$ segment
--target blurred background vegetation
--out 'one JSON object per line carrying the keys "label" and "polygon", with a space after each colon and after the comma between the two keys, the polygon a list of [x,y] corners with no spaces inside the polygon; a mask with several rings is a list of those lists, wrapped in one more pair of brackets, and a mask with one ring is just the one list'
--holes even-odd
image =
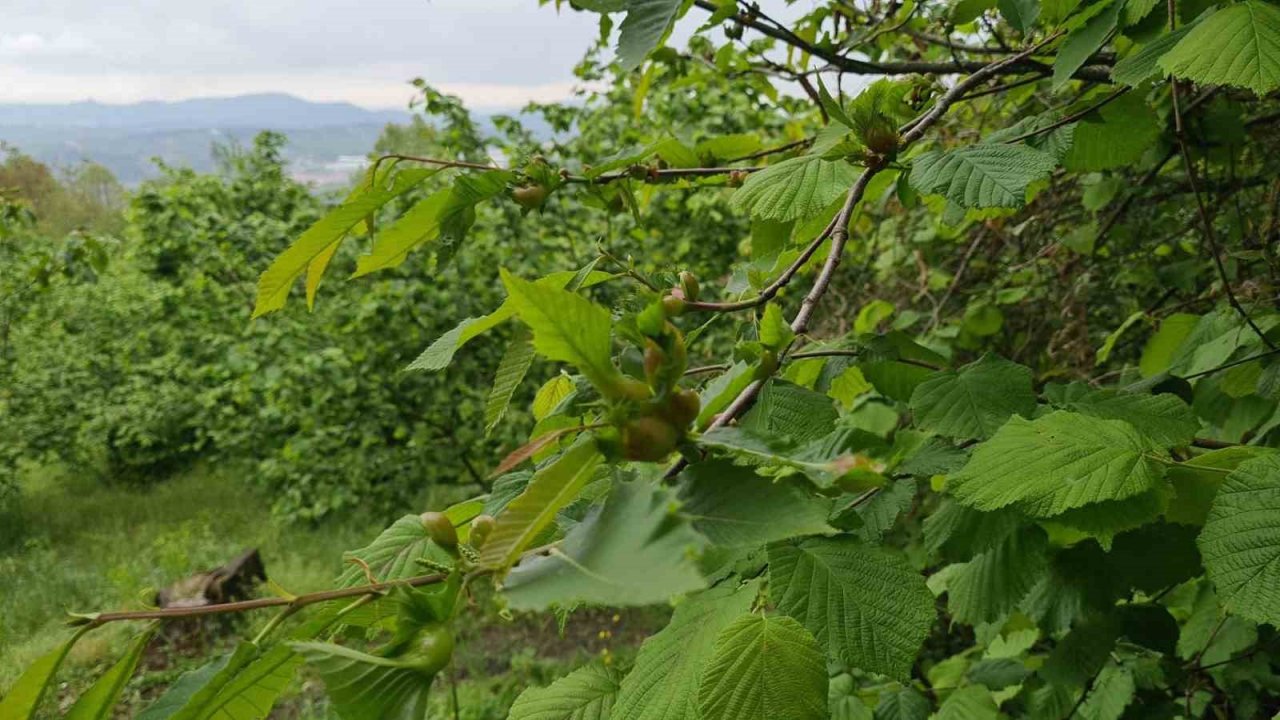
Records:
{"label": "blurred background vegetation", "polygon": [[[527,382],[497,430],[485,433],[484,402],[506,343],[504,334],[466,345],[446,374],[403,371],[414,358],[461,319],[486,314],[502,302],[498,266],[529,277],[580,265],[603,250],[639,272],[672,263],[713,277],[749,234],[748,222],[728,211],[727,193],[623,198],[612,188],[555,195],[544,214],[525,214],[510,200],[486,209],[447,265],[417,261],[358,283],[327,281],[313,312],[300,302],[268,320],[249,322],[258,272],[345,191],[323,192],[289,179],[285,136],[265,131],[249,145],[214,145],[215,173],[159,165],[160,177],[127,190],[101,165],[50,168],[9,147],[0,168],[0,589],[0,688],[62,637],[64,611],[89,611],[149,603],[156,589],[257,546],[273,582],[293,593],[324,588],[340,572],[342,551],[363,546],[396,517],[483,493],[493,464],[528,435],[533,419],[526,411],[537,383]],[[644,127],[639,126],[634,94],[622,80],[566,104],[528,106],[522,114],[474,120],[458,101],[418,81],[412,121],[387,125],[370,152],[518,162],[541,154],[560,166],[579,167],[647,139],[651,126],[675,128],[686,141],[734,133],[767,135],[784,129],[788,98],[766,97],[705,69],[698,84],[659,81],[648,88]],[[622,616],[578,617],[564,629],[545,616],[475,624],[457,673],[463,718],[500,718],[521,688],[548,682],[589,655],[628,657],[645,635],[665,623],[665,608]],[[215,632],[192,647],[165,646],[128,688],[135,710],[221,640]],[[68,698],[110,659],[113,636],[77,647],[62,693]],[[326,717],[306,686],[276,713],[282,717]],[[611,73],[592,55],[578,69],[585,82]],[[348,241],[334,267],[351,267],[362,247]],[[643,225],[626,203],[647,204]],[[406,205],[435,189],[429,182]]]}

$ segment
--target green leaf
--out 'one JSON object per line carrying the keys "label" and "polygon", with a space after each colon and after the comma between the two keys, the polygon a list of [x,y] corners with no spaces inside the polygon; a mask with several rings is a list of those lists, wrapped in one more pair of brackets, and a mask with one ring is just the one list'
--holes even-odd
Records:
{"label": "green leaf", "polygon": [[307,264],[305,284],[305,294],[308,310],[313,310],[319,286],[330,263],[340,247],[344,238],[339,238],[321,252]]}
{"label": "green leaf", "polygon": [[485,408],[485,428],[486,434],[492,433],[504,416],[514,394],[531,366],[536,355],[533,344],[526,334],[512,340],[503,355],[495,375],[494,383],[487,398]]}
{"label": "green leaf", "polygon": [[33,718],[53,683],[58,670],[73,645],[84,634],[83,630],[78,632],[69,640],[38,659],[30,665],[8,690],[0,701],[0,718],[7,720],[21,720]]}
{"label": "green leaf", "polygon": [[[883,487],[869,500],[863,501],[862,495],[854,496],[846,495],[847,503],[844,508],[838,508],[833,516],[833,521],[843,527],[849,528],[858,537],[869,544],[878,544],[882,538],[895,524],[899,516],[909,510],[913,505],[917,491],[916,482],[909,478],[901,478],[893,481]],[[851,523],[856,518],[856,526]]]}
{"label": "green leaf", "polygon": [[621,675],[616,669],[597,662],[584,666],[544,688],[531,687],[522,692],[511,708],[508,720],[608,720],[619,690]]}
{"label": "green leaf", "polygon": [[[517,314],[515,303],[508,297],[498,308],[488,315],[476,318],[467,318],[438,338],[405,369],[435,371],[443,369],[449,365],[457,351],[471,340],[489,331]],[[537,284],[560,289],[564,288],[572,282],[577,274],[573,271],[560,271],[535,281]],[[612,278],[612,274],[592,270],[582,283],[581,287],[591,287]]]}
{"label": "green leaf", "polygon": [[1234,613],[1255,621],[1280,626],[1280,456],[1270,455],[1243,462],[1229,475],[1216,495],[1198,543],[1205,567],[1226,607]]}
{"label": "green leaf", "polygon": [[1102,670],[1093,684],[1088,695],[1080,705],[1075,714],[1083,720],[1119,720],[1135,696],[1136,688],[1134,676],[1126,667],[1111,663]]}
{"label": "green leaf", "polygon": [[80,697],[65,716],[65,720],[107,720],[113,716],[113,709],[154,634],[156,627],[150,627],[138,634],[127,650],[124,656],[101,677],[86,691]]}
{"label": "green leaf", "polygon": [[946,582],[948,594],[948,606],[955,619],[971,625],[997,620],[1016,608],[1048,568],[1047,537],[1039,528],[1032,526],[1006,536],[1000,544],[965,563],[949,566]]}
{"label": "green leaf", "polygon": [[952,5],[951,10],[950,23],[957,25],[963,25],[974,21],[986,11],[995,5],[995,0],[959,0]]}
{"label": "green leaf", "polygon": [[750,609],[756,597],[759,584],[753,583],[741,588],[717,587],[692,596],[678,605],[668,626],[643,642],[632,671],[623,680],[617,701],[609,720],[701,720],[698,693],[704,671],[720,631]]}
{"label": "green leaf", "polygon": [[960,688],[952,692],[942,704],[937,714],[933,716],[933,720],[994,720],[1000,716],[999,710],[988,689],[981,686],[975,685]]}
{"label": "green leaf", "polygon": [[1075,124],[1071,147],[1063,158],[1063,166],[1070,171],[1087,172],[1129,166],[1138,161],[1160,136],[1162,129],[1154,111],[1138,93],[1131,93],[1111,102],[1086,119]]}
{"label": "green leaf", "polygon": [[828,117],[846,128],[851,129],[855,128],[855,123],[846,113],[840,102],[830,94],[819,74],[818,83],[819,100]]}
{"label": "green leaf", "polygon": [[[216,688],[217,693],[202,697],[198,702],[188,701],[178,716],[185,720],[263,720],[271,714],[271,708],[293,682],[293,677],[302,663],[302,658],[287,642],[271,647],[268,651],[246,656],[251,662],[232,675],[220,675],[220,680],[206,684],[204,688]],[[352,621],[352,614],[343,615],[336,609],[308,620],[291,633],[291,638],[299,641],[314,638],[338,620]],[[366,609],[374,609],[375,605],[365,605]],[[229,666],[238,667],[235,661]]]}
{"label": "green leaf", "polygon": [[1029,184],[1048,175],[1057,164],[1053,155],[1022,145],[977,144],[946,152],[934,151],[923,153],[914,159],[910,176],[910,184],[922,193],[940,195],[965,208],[1018,207],[1023,205]]}
{"label": "green leaf", "polygon": [[[758,151],[762,148],[762,142],[759,136],[751,133],[735,133],[710,137],[695,144],[694,152],[700,157],[723,162],[729,161],[749,155]],[[726,5],[732,11],[736,11],[733,5]]]}
{"label": "green leaf", "polygon": [[850,539],[811,538],[797,543],[774,544],[768,549],[770,593],[780,611],[800,621],[833,655],[855,667],[905,680],[935,618],[934,602],[923,577],[895,553]]}
{"label": "green leaf", "polygon": [[1016,657],[1030,649],[1039,638],[1038,629],[1032,628],[1027,630],[1017,631],[997,638],[990,643],[984,659],[973,664],[966,673],[965,677],[969,682],[982,685],[991,690],[996,691],[1019,684],[1030,674],[1030,670]]}
{"label": "green leaf", "polygon": [[675,168],[687,168],[700,167],[699,156],[690,148],[672,136],[661,141],[655,148],[655,152],[659,158],[669,166]]}
{"label": "green leaf", "polygon": [[[376,579],[381,582],[393,581],[421,574],[422,569],[417,560],[428,559],[443,563],[452,563],[453,559],[445,550],[432,543],[419,515],[409,514],[402,517],[381,533],[368,545],[360,549],[343,553],[344,569],[337,581],[338,587],[351,587],[367,584],[366,566]],[[470,521],[479,511],[460,513],[445,512],[457,528]]]}
{"label": "green leaf", "polygon": [[550,606],[571,607],[576,604],[628,606],[666,602],[673,597],[705,587],[693,556],[705,544],[686,519],[673,511],[674,502],[668,491],[642,481],[616,483],[605,503],[567,533],[561,546],[543,557],[536,557],[518,564],[508,575],[502,589],[511,607],[518,609],[543,609]]}
{"label": "green leaf", "polygon": [[1196,528],[1163,522],[1155,522],[1117,536],[1110,551],[1106,555],[1105,572],[1101,573],[1113,586],[1126,593],[1131,587],[1152,594],[1202,574],[1201,560],[1196,546]]}
{"label": "green leaf", "polygon": [[182,676],[174,686],[142,715],[139,720],[193,720],[206,717],[205,711],[228,685],[258,656],[259,650],[256,645],[243,641],[236,646],[233,652],[218,661]]}
{"label": "green leaf", "polygon": [[1018,513],[1008,510],[987,513],[976,511],[947,498],[935,511],[925,518],[923,527],[925,547],[929,552],[953,560],[968,558],[997,548],[1012,533],[1018,529],[1022,521]]}
{"label": "green leaf", "polygon": [[1064,525],[1093,537],[1105,549],[1109,550],[1116,535],[1142,526],[1159,518],[1168,506],[1170,495],[1169,487],[1160,486],[1151,491],[1120,500],[1098,502],[1067,511],[1052,518],[1053,523]]}
{"label": "green leaf", "polygon": [[278,645],[268,650],[229,680],[213,698],[199,706],[197,714],[179,716],[196,720],[262,720],[268,716],[276,701],[292,682],[296,671],[303,661],[288,645]]}
{"label": "green leaf", "polygon": [[1091,391],[1060,404],[1061,408],[1093,417],[1126,421],[1161,447],[1183,446],[1190,443],[1200,425],[1190,407],[1175,395],[1164,393],[1156,395],[1127,394],[1108,389]]}
{"label": "green leaf", "polygon": [[859,451],[878,446],[880,439],[861,430],[839,429],[826,436],[804,444],[797,443],[787,437],[752,432],[740,427],[727,426],[710,431],[698,438],[698,443],[705,447],[725,452],[753,463],[794,468],[800,470],[818,487],[825,488],[833,486],[835,481],[849,473],[873,467]]}
{"label": "green leaf", "polygon": [[453,186],[438,191],[421,201],[390,226],[377,235],[369,253],[358,258],[355,278],[377,271],[397,267],[404,262],[410,252],[427,243],[439,241],[452,245],[460,242],[474,222],[476,205],[500,194],[515,176],[509,172],[497,170],[458,176]]}
{"label": "green leaf", "polygon": [[1069,633],[1058,642],[1040,669],[1039,674],[1050,683],[1076,687],[1083,687],[1092,675],[1102,669],[1107,662],[1122,629],[1118,616],[1114,614],[1093,616],[1074,626]]}
{"label": "green leaf", "polygon": [[1047,517],[1095,502],[1128,498],[1149,491],[1161,481],[1166,453],[1126,422],[1091,418],[1075,413],[1056,411],[1031,422],[1015,416],[988,441],[978,446],[963,470],[949,478],[948,489],[960,502],[980,510],[994,510],[1012,505],[1034,517]]}
{"label": "green leaf", "polygon": [[798,536],[833,533],[834,529],[827,522],[831,501],[812,495],[784,480],[774,481],[757,475],[753,470],[721,461],[709,460],[689,465],[682,474],[681,510],[693,518],[695,529],[716,545],[727,547],[753,547]]}
{"label": "green leaf", "polygon": [[200,689],[208,684],[229,662],[231,655],[225,655],[196,669],[183,674],[169,688],[163,695],[139,714],[137,720],[164,720],[171,717],[190,701]]}
{"label": "green leaf", "polygon": [[593,303],[577,293],[520,279],[502,269],[502,280],[518,315],[534,332],[534,349],[547,358],[572,364],[599,389],[611,388],[620,376],[612,361],[612,320],[608,310]]}
{"label": "green leaf", "polygon": [[874,720],[925,720],[929,717],[930,707],[929,700],[912,686],[904,686],[894,690],[888,690],[881,693],[879,701],[874,713]]}
{"label": "green leaf", "polygon": [[712,379],[699,394],[701,407],[696,423],[698,427],[705,428],[712,420],[715,415],[723,411],[753,380],[753,365],[739,361],[728,370]]}
{"label": "green leaf", "polygon": [[331,253],[336,249],[335,244],[358,223],[394,199],[410,191],[438,172],[438,169],[412,169],[398,172],[392,180],[390,187],[374,189],[367,192],[353,195],[310,227],[276,258],[259,279],[253,317],[259,317],[283,307],[294,282],[315,261],[327,252]]}
{"label": "green leaf", "polygon": [[910,363],[889,360],[870,362],[859,366],[865,377],[878,392],[892,399],[908,402],[917,386],[930,376],[935,371]]}
{"label": "green leaf", "polygon": [[651,51],[656,48],[669,31],[681,4],[681,0],[630,0],[627,9],[627,13],[621,25],[617,51],[618,60],[624,71],[630,71],[640,66]]}
{"label": "green leaf", "polygon": [[820,213],[837,198],[847,192],[859,175],[858,169],[843,161],[828,161],[813,155],[805,155],[780,162],[750,176],[741,188],[734,193],[732,201],[735,208],[759,219],[785,221],[808,218]]}
{"label": "green leaf", "polygon": [[859,310],[854,322],[853,330],[857,334],[875,333],[882,323],[892,317],[896,309],[893,304],[881,299],[876,299],[866,304]]}
{"label": "green leaf", "polygon": [[1056,90],[1072,79],[1073,75],[1084,65],[1088,58],[1100,49],[1116,26],[1125,3],[1121,0],[1111,0],[1110,4],[1070,33],[1058,51],[1054,61],[1054,68],[1052,86]]}
{"label": "green leaf", "polygon": [[829,435],[838,418],[838,412],[829,396],[792,383],[774,379],[765,386],[755,404],[742,420],[740,426],[753,432],[765,435],[780,435],[796,442],[812,441]]}
{"label": "green leaf", "polygon": [[770,302],[766,307],[760,322],[759,331],[760,343],[767,348],[779,351],[787,347],[796,336],[783,316],[781,308],[777,304]]}
{"label": "green leaf", "polygon": [[1036,401],[1030,369],[991,355],[984,355],[981,359],[958,370],[937,372],[915,388],[910,403],[916,426],[942,435],[959,439],[988,438],[1014,414],[1029,418],[1035,409]]}
{"label": "green leaf", "polygon": [[1248,88],[1260,96],[1280,87],[1280,8],[1260,0],[1248,0],[1219,11],[1198,23],[1174,48],[1158,60],[1160,67],[1172,75],[1208,85],[1226,85]]}
{"label": "green leaf", "polygon": [[[1242,350],[1250,350],[1261,345],[1258,338],[1240,316],[1229,308],[1222,308],[1200,317],[1174,353],[1169,370],[1177,375],[1187,375],[1217,368]],[[1280,316],[1272,315],[1255,315],[1254,321],[1264,333],[1276,326]]]}
{"label": "green leaf", "polygon": [[480,564],[484,567],[503,570],[511,566],[528,546],[548,525],[558,512],[574,500],[603,460],[593,439],[585,436],[559,457],[538,471],[521,494],[509,503],[496,520],[496,525],[481,551]]}
{"label": "green leaf", "polygon": [[997,0],[997,7],[1002,15],[1012,26],[1025,35],[1034,28],[1035,22],[1039,17],[1041,8],[1039,0]]}
{"label": "green leaf", "polygon": [[1207,519],[1210,508],[1218,490],[1229,473],[1245,461],[1269,453],[1268,449],[1246,446],[1238,446],[1211,451],[1195,457],[1171,467],[1166,472],[1175,496],[1168,505],[1166,516],[1169,522],[1198,526],[1203,525]]}
{"label": "green leaf", "polygon": [[801,625],[790,617],[746,614],[720,632],[714,652],[702,677],[700,694],[703,720],[774,720],[785,717],[789,720],[828,720],[827,707],[828,694],[826,660],[815,638]]}
{"label": "green leaf", "polygon": [[1042,0],[1042,15],[1046,25],[1055,26],[1062,22],[1069,15],[1081,4],[1082,0]]}
{"label": "green leaf", "polygon": [[535,396],[531,409],[535,420],[540,421],[546,418],[556,411],[564,401],[576,393],[576,385],[570,377],[564,374],[560,374],[553,377],[541,386]]}
{"label": "green leaf", "polygon": [[291,645],[320,676],[335,709],[344,720],[421,720],[427,716],[429,691],[434,677],[401,661],[374,656],[335,644],[307,642]]}
{"label": "green leaf", "polygon": [[1178,356],[1178,352],[1186,339],[1194,330],[1201,319],[1200,316],[1183,313],[1176,313],[1165,318],[1144,347],[1139,364],[1139,370],[1143,377],[1151,377],[1169,370]]}
{"label": "green leaf", "polygon": [[1160,73],[1159,60],[1179,43],[1190,31],[1193,25],[1185,25],[1162,35],[1131,52],[1115,64],[1111,76],[1116,82],[1135,87]]}
{"label": "green leaf", "polygon": [[872,710],[859,695],[859,689],[852,675],[847,672],[833,677],[829,681],[829,692],[828,703],[830,710],[830,720],[873,720]]}

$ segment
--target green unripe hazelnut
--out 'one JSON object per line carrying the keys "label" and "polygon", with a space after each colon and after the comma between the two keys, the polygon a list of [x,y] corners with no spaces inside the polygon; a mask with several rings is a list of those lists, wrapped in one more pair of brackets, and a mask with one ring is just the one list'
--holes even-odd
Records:
{"label": "green unripe hazelnut", "polygon": [[458,545],[458,537],[455,529],[449,518],[442,513],[429,511],[421,514],[420,519],[431,540],[442,547],[453,548]]}
{"label": "green unripe hazelnut", "polygon": [[482,514],[473,519],[470,528],[469,541],[472,546],[477,549],[481,549],[493,531],[496,526],[496,521],[494,517],[486,514]]}
{"label": "green unripe hazelnut", "polygon": [[681,271],[679,274],[680,287],[686,300],[696,302],[700,293],[700,285],[696,277],[690,271]]}
{"label": "green unripe hazelnut", "polygon": [[767,349],[761,352],[760,363],[756,370],[755,378],[759,380],[767,379],[777,372],[779,365],[778,355],[775,351]]}
{"label": "green unripe hazelnut", "polygon": [[647,416],[629,420],[622,428],[622,449],[624,459],[648,462],[657,462],[669,456],[679,442],[680,433],[673,425],[661,418],[653,416]]}
{"label": "green unripe hazelnut", "polygon": [[648,338],[645,343],[644,360],[644,372],[649,384],[656,387],[660,383],[662,372],[668,361],[668,356],[654,340]]}
{"label": "green unripe hazelnut", "polygon": [[679,429],[687,428],[697,418],[701,408],[699,395],[691,389],[677,389],[670,394],[663,409],[664,418]]}
{"label": "green unripe hazelnut", "polygon": [[623,375],[619,377],[609,388],[601,388],[602,393],[612,398],[642,401],[652,397],[652,390],[647,383],[632,377]]}
{"label": "green unripe hazelnut", "polygon": [[512,191],[512,197],[516,203],[527,210],[535,210],[541,207],[547,198],[548,192],[545,186],[536,184],[518,187]]}
{"label": "green unripe hazelnut", "polygon": [[684,298],[677,295],[677,290],[673,290],[672,293],[664,297],[662,301],[664,312],[668,318],[678,316],[684,312],[686,304]]}
{"label": "green unripe hazelnut", "polygon": [[398,659],[410,666],[413,670],[428,677],[436,675],[448,665],[455,648],[455,641],[451,632],[443,626],[422,629],[412,647]]}

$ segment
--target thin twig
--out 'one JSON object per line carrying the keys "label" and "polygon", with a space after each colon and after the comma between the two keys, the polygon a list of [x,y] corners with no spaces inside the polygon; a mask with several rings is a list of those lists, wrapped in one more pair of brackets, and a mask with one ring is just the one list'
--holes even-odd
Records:
{"label": "thin twig", "polygon": [[606,184],[619,180],[631,179],[646,182],[659,182],[672,179],[691,177],[711,177],[736,172],[746,174],[754,173],[765,169],[765,167],[711,167],[689,168],[670,168],[662,169],[639,166],[644,172],[634,176],[629,169],[605,173],[595,177],[590,177],[582,175],[562,174],[561,178],[567,183],[590,184]]}
{"label": "thin twig", "polygon": [[[1101,668],[1091,676],[1086,683],[1081,695],[1067,713],[1061,720],[1069,720],[1083,705],[1093,688],[1093,687],[1103,668]],[[1105,668],[1105,662],[1103,667]]]}
{"label": "thin twig", "polygon": [[930,324],[927,331],[931,331],[940,323],[941,313],[959,285],[972,257],[983,240],[983,234],[979,232],[964,254],[954,276],[943,296],[935,306],[931,318]]}
{"label": "thin twig", "polygon": [[[849,235],[849,223],[870,182],[885,166],[878,164],[868,166],[850,188],[840,212],[836,216],[830,238],[831,242],[826,261],[813,285],[802,301],[801,306],[791,323],[791,328],[796,335],[804,334],[818,303],[827,291],[841,260]],[[934,124],[968,91],[1005,67],[1025,59],[1062,35],[1059,31],[1017,54],[985,66],[960,81],[938,98],[933,107],[901,129],[900,149],[905,149],[920,138]],[[708,430],[726,426],[750,406],[763,388],[766,377],[752,381],[710,425]],[[663,477],[673,479],[688,463],[682,458],[668,469]]]}
{"label": "thin twig", "polygon": [[764,157],[774,154],[785,152],[807,146],[813,142],[815,138],[806,138],[782,145],[764,149],[747,155],[726,160],[724,161],[731,163],[758,159]]}
{"label": "thin twig", "polygon": [[753,308],[765,304],[779,293],[808,262],[825,241],[830,238],[836,228],[837,219],[833,219],[826,227],[776,279],[754,296],[743,300],[728,302],[694,301],[686,301],[685,308],[690,309],[719,312],[729,312]]}
{"label": "thin twig", "polygon": [[1123,87],[1114,91],[1096,103],[1079,111],[1070,114],[1044,127],[1024,133],[1014,138],[1005,141],[1006,144],[1013,144],[1051,132],[1066,125],[1073,123],[1098,110],[1129,92],[1131,88]]}
{"label": "thin twig", "polygon": [[166,608],[151,610],[113,612],[74,616],[84,625],[96,627],[115,621],[165,620],[244,612],[252,610],[274,607],[292,607],[299,608],[322,602],[351,597],[379,594],[398,586],[418,587],[443,582],[447,576],[439,573],[398,580],[300,595],[290,598],[274,597],[188,608]]}
{"label": "thin twig", "polygon": [[1190,380],[1209,375],[1257,360],[1280,354],[1280,349],[1273,349],[1234,361],[1224,363],[1209,369],[1184,376],[1179,376],[1184,380]]}
{"label": "thin twig", "polygon": [[[1199,190],[1197,175],[1188,144],[1180,108],[1180,103],[1177,79],[1171,76],[1170,81],[1172,108],[1175,124],[1175,137],[1182,156],[1188,183],[1195,200],[1205,242],[1210,252],[1229,304],[1269,349],[1274,351],[1277,347],[1254,321],[1248,312],[1240,303],[1234,292],[1222,258],[1222,248],[1217,237],[1212,218]],[[1170,16],[1171,30],[1176,21],[1176,17]]]}
{"label": "thin twig", "polygon": [[[985,72],[987,76],[1043,71],[1043,64],[1028,60],[1033,53],[1019,53],[1015,62],[1002,63],[994,68],[981,61],[971,60],[945,62],[929,61],[875,62],[848,57],[837,50],[829,50],[815,45],[797,36],[784,28],[775,28],[756,19],[747,14],[741,13],[735,19],[743,25],[798,49],[835,66],[842,72],[859,75],[894,76],[916,74],[948,74]],[[1085,65],[1073,74],[1073,78],[1107,84],[1112,84],[1110,69],[1102,65]],[[721,8],[715,0],[695,0],[695,6],[713,13]],[[1036,52],[1040,50],[1042,46],[1036,46]]]}
{"label": "thin twig", "polygon": [[490,171],[503,169],[496,166],[470,162],[409,155],[399,154],[388,154],[379,157],[379,162],[385,159],[391,159],[439,166],[446,168],[460,168]]}

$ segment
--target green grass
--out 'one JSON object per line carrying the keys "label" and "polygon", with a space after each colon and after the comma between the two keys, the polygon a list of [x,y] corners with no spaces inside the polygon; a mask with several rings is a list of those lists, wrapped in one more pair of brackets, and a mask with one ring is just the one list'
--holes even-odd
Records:
{"label": "green grass", "polygon": [[[196,469],[146,489],[115,486],[50,470],[27,473],[18,502],[0,509],[0,689],[7,688],[25,667],[68,637],[64,614],[148,606],[156,589],[195,572],[222,564],[248,547],[259,548],[270,579],[296,594],[328,588],[341,568],[342,551],[363,546],[395,518],[349,518],[316,527],[278,523],[270,514],[270,501],[250,489],[250,483],[226,473]],[[480,591],[456,628],[460,644],[451,672],[458,678],[459,720],[502,720],[511,702],[526,686],[546,684],[591,658],[602,656],[625,665],[642,636],[660,626],[668,611],[661,608],[618,616],[599,612],[575,614],[562,631],[550,613],[503,620],[489,592]],[[95,631],[77,643],[59,679],[67,684],[59,693],[60,702],[87,686],[120,653],[134,627],[119,622]],[[210,659],[205,656],[174,656],[134,677],[126,694],[130,717],[180,674]],[[315,719],[332,717],[313,678],[288,694],[272,717]],[[451,685],[442,678],[434,695],[432,717],[453,718]],[[443,487],[424,494],[422,507],[442,507],[461,498],[462,489]],[[265,623],[271,613],[256,613],[241,634]],[[212,653],[230,646],[233,636],[210,639]]]}
{"label": "green grass", "polygon": [[[246,548],[259,547],[270,578],[294,593],[322,589],[339,572],[341,551],[362,545],[380,529],[373,521],[332,523],[319,528],[273,523],[268,502],[247,488],[247,483],[212,472],[196,470],[147,489],[119,488],[55,472],[33,473],[26,478],[19,500],[0,517],[7,541],[0,551],[0,687],[7,686],[24,666],[68,636],[63,622],[66,610],[83,612],[141,606],[150,601],[156,589],[203,569],[219,566]],[[72,658],[72,664],[97,662],[96,649],[115,643],[85,642]]]}

